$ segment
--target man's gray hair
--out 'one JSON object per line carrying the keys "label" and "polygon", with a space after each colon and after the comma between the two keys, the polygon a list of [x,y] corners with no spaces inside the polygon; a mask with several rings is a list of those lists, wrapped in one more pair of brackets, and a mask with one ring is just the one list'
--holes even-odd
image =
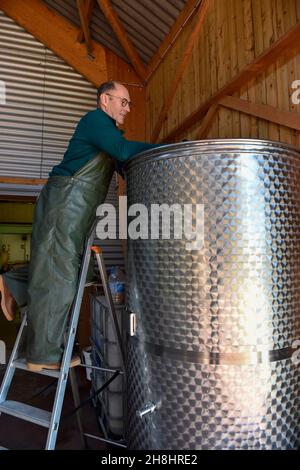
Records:
{"label": "man's gray hair", "polygon": [[116,90],[116,86],[115,86],[118,82],[111,80],[106,82],[105,82],[100,85],[97,90],[97,106],[99,106],[100,98],[100,97],[102,94],[112,90]]}

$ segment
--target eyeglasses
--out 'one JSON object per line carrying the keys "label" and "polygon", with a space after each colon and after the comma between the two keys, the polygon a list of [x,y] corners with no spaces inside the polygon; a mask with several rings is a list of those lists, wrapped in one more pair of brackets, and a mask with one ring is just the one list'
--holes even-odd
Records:
{"label": "eyeglasses", "polygon": [[105,94],[108,95],[108,96],[117,98],[121,100],[121,104],[124,108],[128,105],[130,107],[134,106],[133,105],[132,101],[130,101],[125,98],[118,97],[118,96],[107,93]]}

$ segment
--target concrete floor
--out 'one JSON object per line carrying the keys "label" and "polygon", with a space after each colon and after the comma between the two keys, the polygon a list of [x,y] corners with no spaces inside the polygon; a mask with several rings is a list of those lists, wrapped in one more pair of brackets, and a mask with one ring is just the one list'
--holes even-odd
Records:
{"label": "concrete floor", "polygon": [[[14,400],[26,403],[36,407],[45,409],[50,411],[54,398],[56,383],[56,379],[20,370],[17,370],[12,384],[8,398]],[[47,435],[47,429],[25,421],[3,414],[0,415],[0,447],[17,450],[44,449]],[[65,418],[62,417],[68,414],[74,409],[74,405],[70,386],[68,385],[63,408],[61,421],[57,441],[56,450],[75,450],[82,449],[82,445],[78,428],[75,414]],[[14,322],[7,322],[0,310],[0,339],[6,342],[8,354],[13,346],[18,328],[18,324]],[[91,434],[101,437],[97,420],[96,413],[92,405],[89,403],[82,408],[84,431]],[[85,369],[77,366],[76,370],[81,402],[89,398],[91,382],[86,379]],[[87,443],[89,449],[94,449],[101,450],[108,449],[107,445],[103,442],[88,438]],[[1,383],[5,370],[5,365],[0,365],[0,381]]]}

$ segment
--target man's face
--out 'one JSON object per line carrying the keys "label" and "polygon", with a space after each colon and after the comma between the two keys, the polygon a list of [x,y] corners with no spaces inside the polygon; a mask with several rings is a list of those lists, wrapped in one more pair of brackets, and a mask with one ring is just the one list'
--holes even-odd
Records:
{"label": "man's face", "polygon": [[[114,89],[102,94],[100,101],[101,105],[101,109],[104,111],[117,122],[118,125],[122,125],[128,112],[130,112],[130,98],[128,90],[124,86],[120,84],[116,84]],[[124,102],[127,105],[123,106]]]}

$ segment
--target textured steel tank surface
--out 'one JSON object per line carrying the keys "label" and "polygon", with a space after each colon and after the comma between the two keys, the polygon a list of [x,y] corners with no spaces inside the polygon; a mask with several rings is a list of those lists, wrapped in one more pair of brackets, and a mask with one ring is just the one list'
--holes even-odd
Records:
{"label": "textured steel tank surface", "polygon": [[[136,239],[128,239],[128,303],[130,310],[136,314],[137,325],[135,335],[130,338],[128,352],[128,440],[130,449],[294,449],[300,448],[300,297],[300,154],[296,149],[277,142],[237,139],[199,141],[168,145],[141,154],[127,166],[128,205],[143,204],[150,210],[152,204],[204,204],[204,244],[199,249],[187,250],[187,239],[166,239]],[[131,217],[129,224],[138,221]]]}

